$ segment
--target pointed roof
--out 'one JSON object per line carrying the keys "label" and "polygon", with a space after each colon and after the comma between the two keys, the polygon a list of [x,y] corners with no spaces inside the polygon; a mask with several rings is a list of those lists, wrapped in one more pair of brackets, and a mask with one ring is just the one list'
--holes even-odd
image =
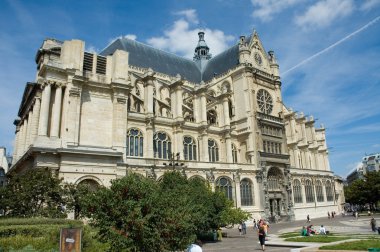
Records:
{"label": "pointed roof", "polygon": [[[189,81],[197,84],[203,81],[205,82],[211,80],[216,75],[221,74],[238,65],[239,63],[239,48],[237,43],[209,60],[206,66],[201,70],[199,69],[194,61],[180,56],[157,49],[145,44],[123,37],[125,38],[118,39],[113,42],[99,54],[104,56],[111,55],[117,50],[123,50],[129,52],[129,64],[139,67],[148,68],[152,68],[154,71],[166,74],[172,76],[179,74],[185,79]],[[251,38],[251,36],[247,40],[248,44]],[[202,42],[205,40],[198,42],[198,43]]]}

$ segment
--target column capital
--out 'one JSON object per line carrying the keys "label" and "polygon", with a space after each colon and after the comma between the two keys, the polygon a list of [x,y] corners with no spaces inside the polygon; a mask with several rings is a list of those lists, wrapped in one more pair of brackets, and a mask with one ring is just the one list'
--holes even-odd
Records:
{"label": "column capital", "polygon": [[144,74],[144,75],[142,79],[143,83],[144,81],[144,86],[154,85],[154,80],[156,79],[155,74],[156,74],[150,67]]}
{"label": "column capital", "polygon": [[181,87],[184,83],[184,81],[180,74],[177,74],[176,77],[175,77],[171,80],[170,87],[174,88],[175,90],[179,88],[181,88]]}

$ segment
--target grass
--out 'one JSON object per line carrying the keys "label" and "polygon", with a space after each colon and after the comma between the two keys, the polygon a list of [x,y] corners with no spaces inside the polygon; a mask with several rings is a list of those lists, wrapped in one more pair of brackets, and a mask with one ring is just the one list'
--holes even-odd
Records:
{"label": "grass", "polygon": [[380,248],[380,242],[379,238],[373,238],[375,239],[370,239],[364,240],[354,241],[342,243],[335,245],[328,245],[320,247],[320,249],[333,250],[366,250],[369,248]]}
{"label": "grass", "polygon": [[288,238],[300,236],[302,234],[299,232],[287,232],[289,233],[284,233],[279,235],[280,238]]}
{"label": "grass", "polygon": [[298,237],[294,237],[286,238],[285,241],[300,242],[311,242],[322,243],[326,243],[344,240],[350,239],[350,237],[344,236],[340,236],[322,235],[316,235],[312,236],[307,236],[301,237],[303,236]]}

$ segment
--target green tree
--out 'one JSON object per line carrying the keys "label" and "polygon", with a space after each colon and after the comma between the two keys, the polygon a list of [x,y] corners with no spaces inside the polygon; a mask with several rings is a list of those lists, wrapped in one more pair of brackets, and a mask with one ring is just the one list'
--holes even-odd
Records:
{"label": "green tree", "polygon": [[64,196],[62,188],[60,185],[61,181],[50,169],[30,169],[24,173],[11,176],[10,175],[9,182],[3,190],[2,188],[0,203],[4,210],[4,215],[15,217],[50,217],[57,218],[66,217],[66,214],[62,210],[62,206],[64,203]]}
{"label": "green tree", "polygon": [[353,204],[357,204],[362,205],[368,204],[373,205],[380,201],[380,172],[370,172],[365,175],[363,179],[355,180],[351,185],[344,188],[345,194],[346,202]]}

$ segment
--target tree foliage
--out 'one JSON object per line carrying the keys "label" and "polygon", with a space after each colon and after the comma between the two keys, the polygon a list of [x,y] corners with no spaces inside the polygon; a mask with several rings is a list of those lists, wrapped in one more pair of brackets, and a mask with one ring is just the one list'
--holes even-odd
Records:
{"label": "tree foliage", "polygon": [[100,237],[103,241],[108,242],[113,250],[142,251],[174,251],[183,250],[188,244],[192,242],[197,234],[231,223],[237,223],[249,217],[239,209],[234,209],[232,204],[222,193],[212,192],[205,181],[197,178],[189,180],[178,172],[166,172],[159,183],[136,174],[131,174],[121,179],[114,180],[110,188],[102,188],[90,197],[85,208],[88,217],[92,220],[92,224],[100,230]]}
{"label": "tree foliage", "polygon": [[363,179],[356,180],[349,186],[345,187],[345,194],[346,202],[353,204],[357,204],[362,205],[367,204],[367,203],[372,205],[377,203],[380,199],[380,172],[370,172],[365,175]]}
{"label": "tree foliage", "polygon": [[66,217],[66,214],[62,212],[62,206],[64,202],[64,195],[62,187],[60,186],[61,180],[48,169],[29,169],[25,173],[12,176],[9,178],[9,182],[6,187],[1,189],[0,205],[6,216],[15,217],[54,217],[52,218]]}

